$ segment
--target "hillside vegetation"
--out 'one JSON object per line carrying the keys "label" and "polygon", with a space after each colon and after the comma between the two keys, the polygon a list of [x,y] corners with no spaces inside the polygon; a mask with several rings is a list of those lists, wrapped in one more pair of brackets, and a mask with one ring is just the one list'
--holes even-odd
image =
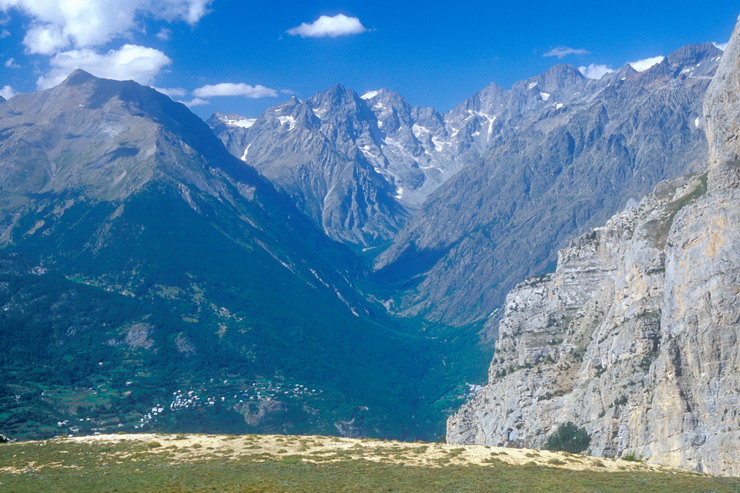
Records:
{"label": "hillside vegetation", "polygon": [[696,491],[735,492],[740,489],[740,479],[712,477],[635,461],[613,460],[556,452],[477,446],[456,446],[437,443],[415,443],[313,436],[253,435],[121,435],[62,438],[46,441],[0,444],[0,490],[13,492],[162,491],[180,492],[197,491],[281,492],[370,491],[410,492],[415,491],[519,491],[540,492],[551,491],[656,492]]}

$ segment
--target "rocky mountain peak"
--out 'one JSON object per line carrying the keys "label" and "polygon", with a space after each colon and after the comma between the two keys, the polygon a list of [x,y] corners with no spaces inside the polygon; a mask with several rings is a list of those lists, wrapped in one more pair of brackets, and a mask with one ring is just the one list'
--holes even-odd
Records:
{"label": "rocky mountain peak", "polygon": [[569,97],[575,92],[580,91],[588,81],[580,72],[577,68],[569,64],[559,64],[553,66],[543,73],[537,76],[517,82],[512,86],[512,92],[516,94],[522,94],[527,95],[534,94],[536,98],[538,94],[545,94],[544,99],[549,99],[550,95],[561,95],[564,97]]}
{"label": "rocky mountain peak", "polygon": [[621,67],[613,72],[607,74],[602,77],[598,82],[599,84],[604,85],[609,85],[614,83],[618,81],[623,81],[634,76],[639,73],[629,64],[626,64]]}
{"label": "rocky mountain peak", "polygon": [[670,53],[667,58],[669,64],[673,66],[682,66],[695,65],[710,59],[722,56],[723,52],[711,43],[707,43],[686,45]]}
{"label": "rocky mountain peak", "polygon": [[316,94],[307,101],[314,107],[338,108],[350,106],[351,107],[357,107],[362,104],[360,98],[354,90],[347,88],[340,84],[338,84],[325,91]]}
{"label": "rocky mountain peak", "polygon": [[533,80],[537,81],[541,91],[552,92],[556,92],[565,89],[569,89],[581,86],[587,80],[576,67],[570,64],[557,64]]}
{"label": "rocky mountain peak", "polygon": [[[46,163],[45,181],[49,191],[85,188],[94,196],[108,199],[125,197],[140,189],[154,177],[167,175],[176,180],[184,178],[183,170],[163,169],[179,161],[173,159],[163,166],[162,153],[171,152],[197,153],[234,178],[250,181],[255,179],[257,173],[236,161],[213,134],[205,123],[186,107],[149,87],[142,86],[133,81],[120,81],[98,78],[82,70],[76,70],[58,86],[35,93],[21,94],[1,106],[0,117],[5,128],[12,131],[12,135],[5,144],[16,153],[43,153],[43,157],[37,156],[37,161]],[[32,180],[28,169],[8,167],[5,171],[20,180]],[[42,166],[32,168],[38,173]]]}
{"label": "rocky mountain peak", "polygon": [[80,85],[91,81],[100,80],[88,72],[84,70],[80,69],[76,69],[67,76],[67,78],[59,85],[64,86],[71,86]]}
{"label": "rocky mountain peak", "polygon": [[454,120],[457,115],[462,114],[470,110],[475,111],[480,110],[488,113],[492,113],[500,109],[502,105],[506,104],[506,100],[509,93],[506,89],[492,82],[482,90],[472,96],[459,104],[454,108],[445,114],[445,120]]}

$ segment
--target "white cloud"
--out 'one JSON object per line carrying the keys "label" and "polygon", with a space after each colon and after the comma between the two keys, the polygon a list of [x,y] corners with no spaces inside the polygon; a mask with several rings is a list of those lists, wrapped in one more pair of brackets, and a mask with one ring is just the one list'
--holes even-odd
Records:
{"label": "white cloud", "polygon": [[591,53],[588,50],[580,48],[578,49],[565,46],[559,46],[561,47],[556,47],[547,52],[542,56],[547,57],[556,57],[560,59],[570,55],[586,55]]}
{"label": "white cloud", "polygon": [[9,99],[13,97],[16,93],[14,89],[10,86],[8,85],[3,86],[5,87],[0,88],[0,96],[6,99]]}
{"label": "white cloud", "polygon": [[171,29],[162,27],[160,30],[156,35],[156,37],[160,40],[164,41],[168,41],[171,39],[172,31]]}
{"label": "white cloud", "polygon": [[37,81],[37,86],[41,89],[49,88],[58,84],[66,78],[68,74],[78,68],[85,70],[96,76],[106,78],[121,80],[134,80],[142,84],[149,85],[162,68],[170,64],[171,60],[161,51],[151,48],[135,45],[127,44],[116,50],[111,50],[104,54],[99,54],[90,49],[76,50],[71,50],[56,54],[50,61],[51,69],[47,75],[40,77]]}
{"label": "white cloud", "polygon": [[7,68],[20,68],[20,65],[17,64],[14,58],[9,58],[9,59],[5,61],[4,66]]}
{"label": "white cloud", "polygon": [[259,85],[253,86],[242,83],[220,83],[213,85],[206,85],[194,90],[193,93],[197,98],[204,98],[216,96],[242,96],[250,98],[276,97],[278,94],[276,90]]}
{"label": "white cloud", "polygon": [[1,30],[0,31],[0,39],[6,38],[12,35],[11,34],[7,29],[3,29]]}
{"label": "white cloud", "polygon": [[343,14],[338,14],[334,16],[321,15],[317,20],[312,23],[305,23],[287,30],[287,33],[294,36],[307,37],[335,37],[362,33],[368,31],[356,17],[350,17]]}
{"label": "white cloud", "polygon": [[81,49],[94,47],[103,45],[114,39],[125,35],[137,27],[137,18],[145,16],[169,22],[183,21],[192,25],[198,22],[208,11],[208,6],[212,0],[84,0],[70,1],[48,0],[0,0],[0,11],[6,12],[15,8],[30,17],[30,25],[23,42],[29,53],[48,55],[53,55],[69,48]]}
{"label": "white cloud", "polygon": [[662,62],[665,58],[664,56],[656,56],[633,62],[629,62],[633,69],[639,72],[645,71],[655,65]]}
{"label": "white cloud", "polygon": [[210,102],[206,100],[199,98],[196,97],[189,101],[177,101],[184,104],[189,107],[199,106],[203,105],[210,104]]}
{"label": "white cloud", "polygon": [[161,93],[171,98],[184,98],[187,92],[184,88],[161,88],[152,86],[152,88]]}
{"label": "white cloud", "polygon": [[581,66],[577,68],[586,78],[593,79],[601,79],[605,75],[614,71],[614,70],[610,68],[603,64],[593,64],[593,63],[587,66]]}
{"label": "white cloud", "polygon": [[713,42],[713,45],[719,49],[723,51],[725,51],[728,44],[727,42],[723,43],[719,43]]}

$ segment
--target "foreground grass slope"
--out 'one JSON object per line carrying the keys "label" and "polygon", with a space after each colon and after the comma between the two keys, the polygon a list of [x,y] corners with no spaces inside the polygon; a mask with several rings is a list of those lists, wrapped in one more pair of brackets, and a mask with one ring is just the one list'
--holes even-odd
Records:
{"label": "foreground grass slope", "polygon": [[543,451],[476,446],[459,447],[445,444],[412,443],[313,436],[248,435],[143,435],[108,435],[0,445],[0,491],[18,492],[57,491],[87,492],[92,491],[210,491],[267,492],[381,491],[402,492],[425,491],[475,492],[480,491],[580,491],[621,492],[626,491],[659,492],[695,491],[740,492],[740,478],[718,478],[689,473],[650,464]]}

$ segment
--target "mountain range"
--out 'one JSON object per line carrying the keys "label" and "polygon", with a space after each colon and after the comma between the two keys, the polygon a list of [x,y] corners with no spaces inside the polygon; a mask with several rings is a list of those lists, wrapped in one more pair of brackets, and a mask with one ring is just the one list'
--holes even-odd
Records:
{"label": "mountain range", "polygon": [[[471,392],[484,378],[494,339],[510,337],[512,307],[505,294],[529,275],[557,281],[558,249],[621,210],[636,211],[643,197],[666,178],[690,195],[706,182],[676,177],[704,170],[708,152],[702,101],[724,55],[709,43],[683,47],[642,73],[628,65],[597,80],[586,78],[572,65],[558,65],[507,90],[492,84],[444,114],[410,104],[386,88],[358,94],[340,84],[305,100],[293,97],[256,118],[216,113],[206,122],[156,90],[136,83],[106,80],[77,69],[57,87],[0,101],[0,409],[0,432],[22,438],[122,430],[312,433],[429,440],[443,435],[444,419],[464,401],[499,391]],[[449,438],[469,441],[473,431],[448,432]]]}
{"label": "mountain range", "polygon": [[413,107],[389,90],[370,91],[361,96],[339,85],[304,101],[294,98],[254,119],[215,114],[208,122],[231,151],[276,184],[331,237],[345,243],[369,247],[379,281],[395,288],[385,304],[395,313],[458,326],[484,321],[502,304],[505,293],[526,276],[551,270],[558,248],[575,235],[602,222],[631,201],[637,201],[659,181],[698,168],[706,154],[700,102],[722,54],[713,44],[683,46],[649,69],[638,73],[629,64],[599,80],[587,79],[572,65],[556,65],[542,75],[516,83],[509,91],[492,84],[443,115],[430,108]]}

